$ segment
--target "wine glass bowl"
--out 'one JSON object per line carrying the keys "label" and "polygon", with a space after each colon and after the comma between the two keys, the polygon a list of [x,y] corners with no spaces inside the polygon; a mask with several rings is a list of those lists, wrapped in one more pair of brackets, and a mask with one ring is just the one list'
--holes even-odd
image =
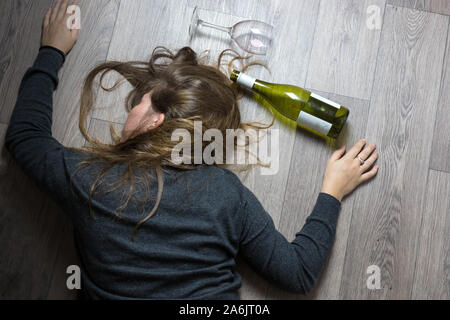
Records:
{"label": "wine glass bowl", "polygon": [[241,49],[250,53],[258,55],[265,55],[269,47],[271,46],[273,37],[273,27],[265,22],[253,20],[246,20],[238,23],[232,27],[231,36],[232,38]]}
{"label": "wine glass bowl", "polygon": [[238,47],[247,52],[258,55],[266,55],[268,48],[272,45],[273,37],[273,26],[264,22],[256,20],[244,20],[237,23],[231,27],[226,27],[209,23],[199,18],[198,7],[196,6],[193,12],[191,22],[189,28],[189,32],[190,42],[193,39],[200,27],[207,27],[219,30],[228,33],[232,40],[236,43]]}

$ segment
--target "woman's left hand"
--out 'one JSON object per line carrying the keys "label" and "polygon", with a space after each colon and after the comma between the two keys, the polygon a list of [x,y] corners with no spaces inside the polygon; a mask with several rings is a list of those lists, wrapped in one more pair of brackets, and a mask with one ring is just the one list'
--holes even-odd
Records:
{"label": "woman's left hand", "polygon": [[[68,25],[72,15],[67,13],[68,5],[68,0],[57,0],[55,4],[54,8],[49,8],[45,15],[43,23],[41,46],[52,46],[62,51],[66,54],[68,54],[75,44],[78,38],[79,30],[74,28],[70,29]],[[71,4],[76,6],[76,0]]]}

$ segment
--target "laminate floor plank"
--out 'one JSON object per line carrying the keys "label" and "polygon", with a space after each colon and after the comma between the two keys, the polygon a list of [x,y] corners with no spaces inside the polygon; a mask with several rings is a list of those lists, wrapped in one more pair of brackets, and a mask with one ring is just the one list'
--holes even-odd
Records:
{"label": "laminate floor plank", "polygon": [[416,5],[417,0],[387,0],[386,3],[395,6],[404,7],[414,9]]}
{"label": "laminate floor plank", "polygon": [[447,36],[447,46],[445,60],[443,66],[444,73],[442,78],[440,91],[439,104],[436,116],[436,120],[432,144],[432,149],[430,167],[432,169],[450,172],[450,125],[449,127],[450,119],[450,35],[450,26],[449,28],[449,33]]}
{"label": "laminate floor plank", "polygon": [[441,14],[450,15],[450,1],[446,0],[417,0],[416,6],[415,8],[419,10],[423,10]]}
{"label": "laminate floor plank", "polygon": [[366,100],[370,98],[383,16],[385,5],[385,0],[367,0],[363,1],[357,0],[330,0],[321,2],[311,59],[306,86],[313,89]]}
{"label": "laminate floor plank", "polygon": [[[370,141],[375,141],[380,156],[378,160],[380,167],[377,177],[370,182],[370,188],[358,190],[353,203],[353,211],[340,291],[340,299],[407,299],[412,295],[414,270],[420,233],[420,222],[427,211],[422,211],[427,187],[426,183],[431,150],[431,144],[439,93],[448,24],[448,17],[426,12],[394,7],[387,5],[370,108],[366,137]],[[367,271],[371,265],[379,266],[381,274],[381,289],[372,291],[366,287]]]}
{"label": "laminate floor plank", "polygon": [[4,76],[11,64],[13,58],[11,46],[14,46],[14,40],[17,36],[23,26],[23,21],[26,17],[30,9],[32,2],[31,0],[3,0],[0,9],[0,85]]}
{"label": "laminate floor plank", "polygon": [[450,15],[450,1],[446,0],[387,0],[387,3],[393,5],[402,7],[406,7],[415,9],[448,15]]}
{"label": "laminate floor plank", "polygon": [[[202,9],[219,13],[236,16],[236,17],[247,19],[251,19],[263,21],[272,24],[273,12],[270,11],[279,0],[272,1],[270,0],[249,0],[245,1],[235,0],[218,1],[200,0],[188,0],[188,4],[191,8],[197,6]],[[289,2],[285,3],[289,6]],[[227,25],[229,28],[231,25]],[[208,20],[204,20],[209,22]]]}
{"label": "laminate floor plank", "polygon": [[[43,17],[47,8],[51,5],[52,0],[33,1],[29,2],[21,0],[13,3],[8,1],[2,14],[8,18],[1,23],[2,43],[0,50],[1,57],[0,60],[0,95],[2,99],[0,103],[0,123],[8,124],[16,101],[20,82],[27,69],[31,66],[38,52],[40,45],[41,29]],[[9,15],[6,14],[7,10],[11,10]]]}
{"label": "laminate floor plank", "polygon": [[439,299],[448,300],[450,297],[450,239],[450,218],[449,214],[450,210],[450,173],[439,171],[429,170],[428,183],[426,194],[426,199],[423,208],[423,214],[420,226],[419,243],[418,249],[416,255],[413,289],[411,299]]}

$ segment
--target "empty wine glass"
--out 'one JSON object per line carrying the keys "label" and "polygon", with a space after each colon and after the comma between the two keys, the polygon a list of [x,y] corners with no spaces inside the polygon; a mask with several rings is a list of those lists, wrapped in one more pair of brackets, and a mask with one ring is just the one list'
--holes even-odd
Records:
{"label": "empty wine glass", "polygon": [[200,19],[198,13],[198,7],[195,7],[189,29],[190,40],[192,40],[196,33],[199,27],[208,27],[223,31],[228,33],[233,41],[242,49],[247,52],[258,55],[265,55],[273,39],[273,26],[270,25],[261,21],[253,20],[247,20],[241,21],[231,27],[225,27],[206,22]]}

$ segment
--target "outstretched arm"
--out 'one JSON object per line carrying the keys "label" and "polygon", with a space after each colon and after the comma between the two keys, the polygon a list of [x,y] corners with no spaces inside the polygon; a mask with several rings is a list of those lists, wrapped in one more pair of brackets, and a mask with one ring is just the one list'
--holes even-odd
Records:
{"label": "outstretched arm", "polygon": [[258,200],[246,187],[244,191],[245,201],[242,209],[246,219],[241,237],[240,254],[243,258],[257,272],[265,278],[281,288],[295,293],[306,294],[314,287],[330,253],[334,241],[338,216],[342,204],[334,197],[325,193],[320,193],[314,208],[302,229],[296,235],[294,241],[290,242],[275,228],[272,218],[264,209]]}
{"label": "outstretched arm", "polygon": [[40,186],[59,198],[61,198],[59,182],[65,178],[64,167],[64,154],[66,150],[57,140],[52,137],[52,131],[53,93],[58,84],[58,72],[65,60],[65,56],[75,44],[78,34],[78,30],[69,30],[66,21],[71,17],[67,12],[68,1],[57,2],[54,8],[47,11],[43,24],[41,48],[37,57],[32,67],[28,69],[20,85],[18,98],[11,118],[5,139],[5,145],[13,157],[29,176],[33,180]]}
{"label": "outstretched arm", "polygon": [[254,269],[283,288],[298,293],[308,293],[314,286],[331,250],[335,235],[338,216],[343,198],[363,182],[367,181],[376,176],[379,166],[373,166],[378,157],[378,153],[373,152],[376,147],[375,143],[371,143],[364,148],[366,142],[363,138],[355,144],[344,156],[345,146],[335,151],[327,163],[321,192],[318,197],[314,208],[301,231],[296,234],[295,240],[289,243],[283,235],[276,230],[272,219],[260,204],[258,200],[246,187],[243,192],[244,198],[243,213],[246,217],[240,246],[241,252],[244,257]]}

